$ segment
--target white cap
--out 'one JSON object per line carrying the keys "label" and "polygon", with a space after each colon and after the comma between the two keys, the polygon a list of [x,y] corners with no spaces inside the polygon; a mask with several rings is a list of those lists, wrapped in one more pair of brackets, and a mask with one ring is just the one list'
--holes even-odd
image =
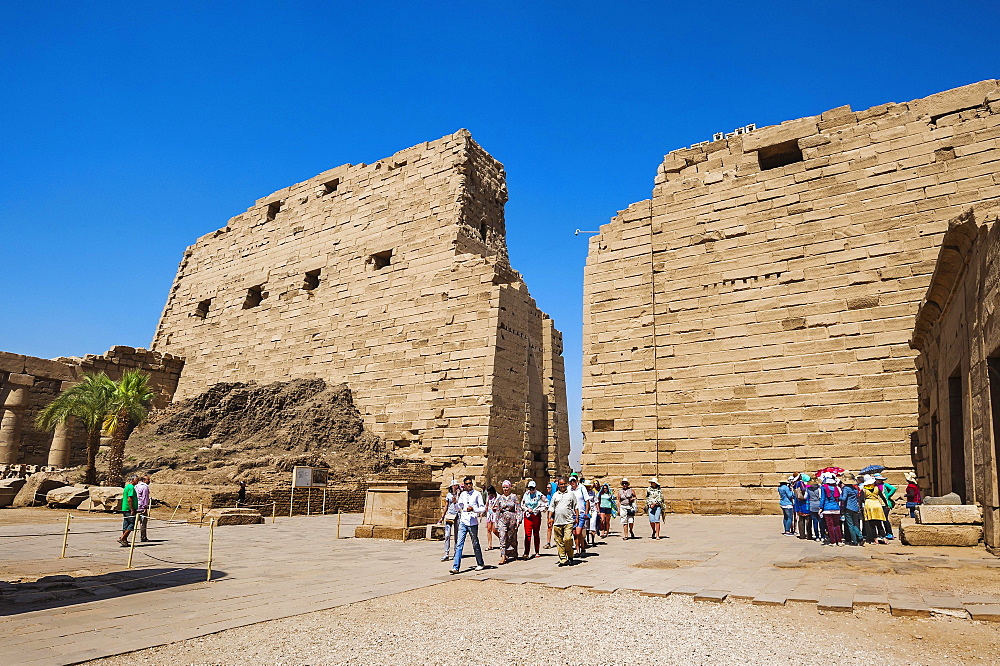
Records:
{"label": "white cap", "polygon": [[629,482],[628,478],[622,478],[622,483],[625,483]]}
{"label": "white cap", "polygon": [[654,477],[650,479],[650,483],[652,484],[659,485],[658,481],[656,477]]}
{"label": "white cap", "polygon": [[536,486],[536,484],[534,480],[530,480],[527,484],[527,487],[530,488],[535,488]]}
{"label": "white cap", "polygon": [[450,486],[456,486],[461,485],[457,479],[452,479],[450,483]]}

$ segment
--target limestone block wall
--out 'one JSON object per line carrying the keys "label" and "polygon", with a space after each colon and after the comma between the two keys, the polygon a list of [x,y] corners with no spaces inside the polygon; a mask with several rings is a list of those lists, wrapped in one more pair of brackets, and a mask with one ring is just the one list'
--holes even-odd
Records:
{"label": "limestone block wall", "polygon": [[917,307],[927,287],[946,221],[971,204],[1000,197],[1000,91],[996,81],[986,81],[901,104],[889,103],[854,113],[849,106],[670,153],[659,167],[651,198],[624,210],[591,239],[585,274],[583,423],[585,440],[582,463],[587,476],[659,476],[670,507],[676,511],[777,512],[775,485],[786,475],[834,464],[855,469],[871,463],[885,464],[894,482],[909,468],[918,407],[913,353],[908,343]]}
{"label": "limestone block wall", "polygon": [[153,342],[153,348],[187,358],[176,397],[191,397],[217,381],[271,381],[310,376],[349,384],[368,428],[394,445],[396,456],[432,463],[436,480],[467,472],[490,475],[512,473],[543,452],[538,469],[560,469],[569,454],[561,350],[517,272],[510,267],[507,256],[503,210],[507,195],[503,168],[464,131],[407,149],[373,164],[343,165],[263,198],[221,229],[204,236],[185,252]]}
{"label": "limestone block wall", "polygon": [[911,345],[919,352],[916,361],[919,395],[919,441],[914,454],[918,475],[929,494],[957,493],[968,503],[979,503],[983,508],[985,542],[993,548],[1000,546],[1000,359],[1000,217],[1000,205],[973,206],[952,221],[942,240],[932,280],[918,311]]}

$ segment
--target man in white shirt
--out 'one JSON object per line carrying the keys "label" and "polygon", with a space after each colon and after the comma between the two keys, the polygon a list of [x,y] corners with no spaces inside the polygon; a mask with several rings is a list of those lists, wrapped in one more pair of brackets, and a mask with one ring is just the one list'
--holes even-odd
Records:
{"label": "man in white shirt", "polygon": [[559,561],[558,566],[565,566],[573,563],[573,530],[579,518],[579,514],[576,494],[567,488],[567,483],[565,477],[559,477],[557,481],[557,490],[553,495],[549,506],[550,510],[549,525],[554,528],[554,535],[558,549]]}
{"label": "man in white shirt", "polygon": [[478,518],[486,512],[486,507],[481,494],[473,487],[474,477],[468,476],[464,478],[463,489],[458,498],[459,521],[457,542],[451,574],[457,574],[460,570],[464,547],[467,534],[471,537],[477,562],[476,571],[484,570],[484,562],[478,535]]}
{"label": "man in white shirt", "polygon": [[576,496],[578,509],[578,518],[573,531],[575,539],[577,551],[582,555],[586,552],[586,533],[589,516],[590,501],[591,497],[584,484],[580,483],[579,478],[574,474],[570,476],[569,485],[570,490]]}

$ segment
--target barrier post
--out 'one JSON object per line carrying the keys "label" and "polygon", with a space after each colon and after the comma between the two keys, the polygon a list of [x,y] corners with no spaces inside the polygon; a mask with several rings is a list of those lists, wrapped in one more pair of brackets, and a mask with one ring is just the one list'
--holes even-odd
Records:
{"label": "barrier post", "polygon": [[293,483],[290,494],[289,513],[289,517],[292,517],[293,509],[294,487],[294,483]]}
{"label": "barrier post", "polygon": [[207,566],[207,575],[206,582],[211,582],[214,539],[214,530],[216,519],[210,519],[209,532],[209,548]]}
{"label": "barrier post", "polygon": [[65,559],[66,553],[70,523],[72,517],[71,513],[67,512],[65,528],[64,535],[61,552],[60,559]]}
{"label": "barrier post", "polygon": [[276,501],[272,501],[272,524],[276,523],[275,522],[276,516]]}
{"label": "barrier post", "polygon": [[180,507],[182,502],[185,498],[181,497],[183,498],[180,500],[172,513],[170,520],[171,522],[173,521],[176,514]]}
{"label": "barrier post", "polygon": [[[133,557],[136,539],[138,531],[137,519],[136,522],[131,533],[131,540],[128,559],[127,566],[127,570],[132,568]],[[138,516],[135,517],[138,519]]]}
{"label": "barrier post", "polygon": [[327,488],[328,487],[324,486],[323,491],[322,513],[325,517],[326,500],[327,492]]}
{"label": "barrier post", "polygon": [[340,537],[340,533],[341,523],[342,513],[338,510],[337,517],[337,527],[336,538],[339,539]]}
{"label": "barrier post", "polygon": [[198,519],[199,528],[202,527],[204,517],[204,513],[203,502],[202,502],[200,503],[199,504],[199,521]]}
{"label": "barrier post", "polygon": [[307,490],[307,516],[311,516],[311,496],[313,488],[309,487]]}

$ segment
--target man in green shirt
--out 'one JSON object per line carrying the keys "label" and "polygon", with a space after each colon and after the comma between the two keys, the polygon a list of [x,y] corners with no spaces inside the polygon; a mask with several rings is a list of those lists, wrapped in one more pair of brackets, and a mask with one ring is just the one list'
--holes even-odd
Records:
{"label": "man in green shirt", "polygon": [[131,474],[128,479],[123,491],[121,510],[124,515],[123,522],[123,532],[118,542],[123,547],[129,547],[128,538],[135,526],[136,516],[138,505],[137,492],[135,488],[135,484],[139,478],[137,474]]}

